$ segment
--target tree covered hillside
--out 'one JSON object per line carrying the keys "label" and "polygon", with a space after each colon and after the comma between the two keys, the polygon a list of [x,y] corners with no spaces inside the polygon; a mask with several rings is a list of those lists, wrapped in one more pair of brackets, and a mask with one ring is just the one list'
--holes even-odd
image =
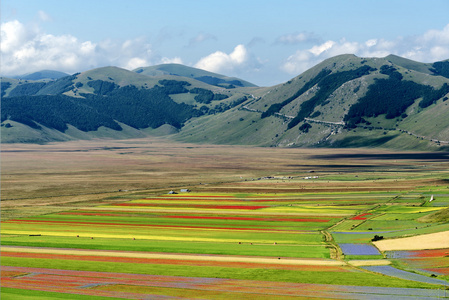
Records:
{"label": "tree covered hillside", "polygon": [[148,90],[140,90],[133,86],[113,89],[106,93],[99,89],[97,94],[88,94],[83,98],[75,98],[64,95],[44,95],[9,97],[2,99],[2,106],[1,121],[10,120],[22,123],[34,128],[39,128],[39,124],[47,127],[56,129],[63,132],[67,129],[67,123],[83,131],[90,131],[97,130],[101,125],[116,130],[122,130],[117,121],[138,129],[151,127],[155,128],[165,124],[169,124],[177,128],[181,127],[183,122],[192,117],[200,115],[199,111],[188,105],[175,103],[162,88],[155,88]]}

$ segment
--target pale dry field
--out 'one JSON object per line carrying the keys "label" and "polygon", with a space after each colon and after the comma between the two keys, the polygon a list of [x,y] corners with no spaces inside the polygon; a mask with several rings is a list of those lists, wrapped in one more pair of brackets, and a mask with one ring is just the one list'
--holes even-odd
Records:
{"label": "pale dry field", "polygon": [[433,233],[401,238],[383,240],[374,242],[375,246],[382,251],[409,250],[419,250],[436,249],[440,249],[449,248],[449,231],[445,231],[443,232]]}

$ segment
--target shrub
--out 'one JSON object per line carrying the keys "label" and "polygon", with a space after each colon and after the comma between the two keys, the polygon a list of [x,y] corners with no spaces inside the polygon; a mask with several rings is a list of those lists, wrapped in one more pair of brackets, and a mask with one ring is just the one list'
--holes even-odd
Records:
{"label": "shrub", "polygon": [[370,240],[373,241],[378,241],[384,239],[384,237],[383,236],[375,235],[373,239]]}

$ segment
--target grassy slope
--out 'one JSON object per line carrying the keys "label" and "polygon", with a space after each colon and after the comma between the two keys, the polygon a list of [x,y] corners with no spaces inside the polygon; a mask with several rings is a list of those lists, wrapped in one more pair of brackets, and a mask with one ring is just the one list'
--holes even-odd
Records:
{"label": "grassy slope", "polygon": [[[115,83],[120,86],[133,85],[139,88],[151,88],[158,84],[159,80],[165,79],[172,80],[180,80],[179,76],[171,76],[169,75],[152,77],[130,71],[116,67],[103,67],[84,72],[78,75],[74,83],[80,82],[84,85],[78,89],[78,93],[93,93],[93,89],[87,85],[88,81],[93,80],[101,80]],[[182,78],[182,80],[189,82],[194,87],[199,87],[209,89],[216,89],[216,87],[208,85],[202,82],[188,78]],[[73,92],[68,92],[66,95],[73,96]]]}
{"label": "grassy slope", "polygon": [[24,82],[24,81],[16,79],[5,77],[1,77],[1,81],[10,83],[10,85],[6,90],[2,90],[2,92],[5,92],[5,96],[6,98],[9,94],[9,92],[13,90],[19,83]]}
{"label": "grassy slope", "polygon": [[[2,143],[45,143],[57,141],[68,141],[81,139],[84,140],[88,140],[97,138],[112,139],[142,138],[147,136],[151,132],[155,131],[155,136],[159,132],[154,130],[148,130],[148,133],[144,131],[133,128],[122,123],[119,125],[124,129],[121,131],[117,131],[104,127],[100,127],[97,131],[84,132],[70,125],[67,127],[69,127],[64,133],[57,130],[48,128],[44,126],[39,130],[35,129],[17,122],[8,120],[4,122],[4,124],[9,123],[13,127],[7,128],[4,126],[0,127]],[[171,133],[167,130],[167,134]]]}
{"label": "grassy slope", "polygon": [[449,222],[449,208],[446,208],[427,215],[417,220],[421,222],[427,222],[425,223],[431,222],[429,223],[438,222],[442,222],[446,223]]}
{"label": "grassy slope", "polygon": [[145,75],[150,76],[174,75],[189,78],[194,78],[198,77],[207,76],[213,77],[221,79],[228,81],[238,80],[246,87],[255,87],[255,85],[251,83],[238,78],[225,76],[223,75],[195,68],[186,66],[181,64],[164,64],[158,65],[138,68],[132,71]]}
{"label": "grassy slope", "polygon": [[[319,73],[324,68],[330,69],[334,72],[354,69],[364,65],[368,65],[379,70],[381,66],[394,64],[398,71],[403,74],[404,80],[408,80],[423,84],[428,84],[438,88],[449,80],[440,76],[431,76],[429,69],[432,65],[420,63],[394,56],[383,58],[364,59],[351,55],[341,55],[328,59],[284,84],[268,88],[260,88],[252,91],[255,99],[246,103],[246,107],[259,112],[244,110],[227,112],[222,115],[210,116],[190,122],[180,133],[176,138],[183,141],[215,143],[222,144],[245,144],[269,146],[303,146],[362,147],[378,147],[398,149],[440,150],[444,148],[444,143],[440,146],[429,139],[436,139],[444,141],[449,140],[448,101],[439,100],[437,104],[424,109],[418,108],[419,98],[407,111],[408,117],[404,119],[400,118],[388,120],[382,114],[376,118],[366,118],[371,122],[373,127],[381,127],[375,130],[357,128],[355,132],[327,125],[311,123],[312,127],[307,135],[297,130],[304,122],[287,131],[288,118],[284,120],[274,116],[264,119],[260,119],[260,112],[268,109],[271,104],[281,102],[297,92],[307,82]],[[374,73],[348,82],[339,88],[328,98],[330,103],[314,108],[321,114],[313,119],[322,121],[335,122],[342,121],[350,106],[366,93],[370,84],[374,83],[377,78],[387,78],[376,70]],[[314,87],[284,107],[279,113],[289,116],[295,116],[298,112],[301,104],[312,97],[316,91]],[[401,129],[423,137],[423,139],[401,133],[394,128]]]}
{"label": "grassy slope", "polygon": [[16,77],[17,79],[28,80],[45,80],[45,79],[49,80],[53,80],[61,78],[67,76],[69,76],[69,74],[62,72],[51,70],[44,70],[36,72],[35,72],[18,76]]}

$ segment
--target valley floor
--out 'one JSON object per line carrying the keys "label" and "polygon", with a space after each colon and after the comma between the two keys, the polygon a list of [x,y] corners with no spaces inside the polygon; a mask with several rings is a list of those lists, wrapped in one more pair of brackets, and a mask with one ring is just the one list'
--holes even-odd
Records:
{"label": "valley floor", "polygon": [[10,144],[2,146],[1,296],[5,299],[100,299],[104,297],[135,299],[193,299],[313,298],[326,299],[429,299],[449,297],[449,248],[447,244],[449,191],[449,153],[396,152],[362,149],[283,149],[181,144],[153,138],[122,141],[83,141],[42,145]]}

